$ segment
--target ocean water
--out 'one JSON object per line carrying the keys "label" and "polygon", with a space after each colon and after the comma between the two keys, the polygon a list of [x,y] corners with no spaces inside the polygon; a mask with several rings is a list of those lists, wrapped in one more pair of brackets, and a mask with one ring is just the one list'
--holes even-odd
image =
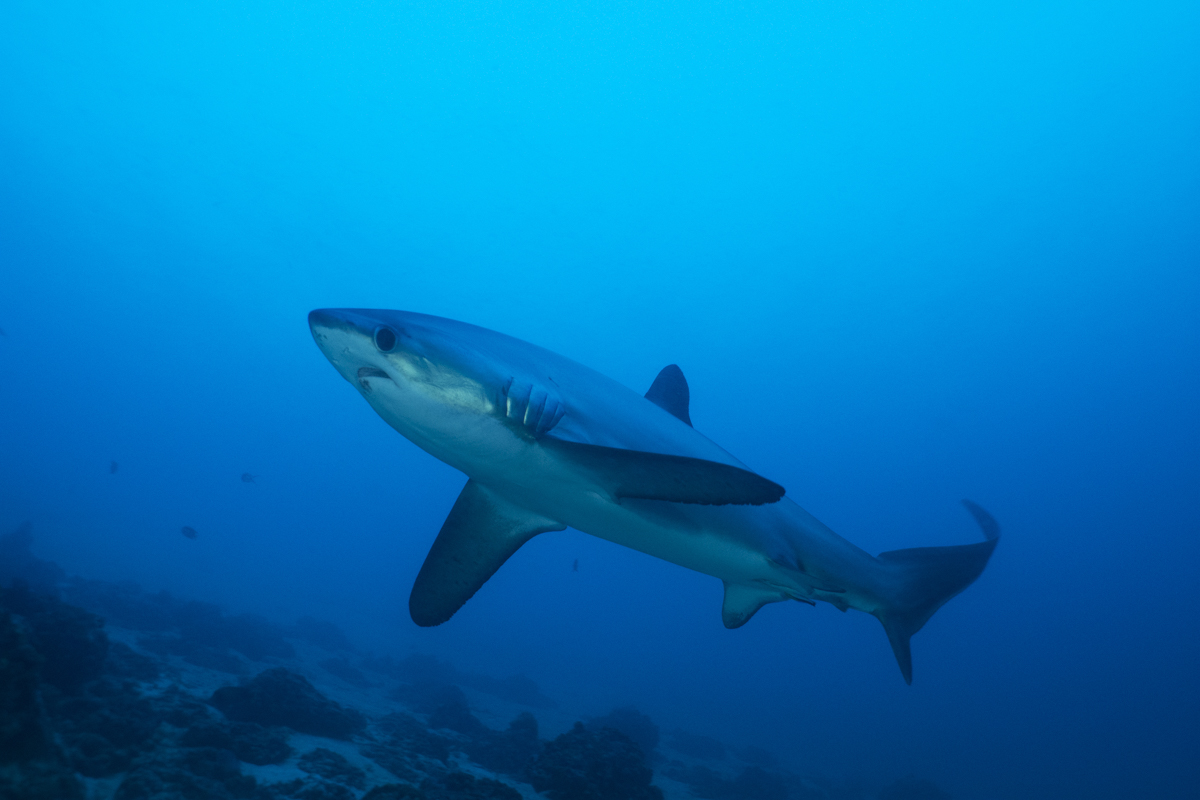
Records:
{"label": "ocean water", "polygon": [[[871,791],[911,774],[958,798],[1187,798],[1200,791],[1200,5],[1187,2],[408,2],[78,2],[3,0],[0,24],[0,533],[30,520],[36,554],[84,577],[138,584],[289,624],[305,614],[337,623],[364,652],[435,655],[471,672],[526,675],[581,719],[632,704],[661,726],[770,750],[789,771]],[[1004,535],[986,572],[913,638],[915,681],[906,687],[876,619],[824,605],[771,604],[738,631],[722,627],[720,581],[571,530],[534,538],[446,625],[418,629],[406,612],[411,582],[465,478],[389,429],[314,346],[305,315],[316,307],[392,308],[435,314],[499,330],[564,354],[643,393],[663,365],[677,363],[690,381],[694,425],[840,534],[868,551],[974,542],[979,534],[958,500],[970,497],[997,517]]]}

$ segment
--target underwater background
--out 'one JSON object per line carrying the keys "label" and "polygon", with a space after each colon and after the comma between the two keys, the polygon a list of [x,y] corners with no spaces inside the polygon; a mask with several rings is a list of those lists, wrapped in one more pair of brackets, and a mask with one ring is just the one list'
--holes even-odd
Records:
{"label": "underwater background", "polygon": [[[930,796],[934,784],[952,798],[1182,798],[1200,795],[1200,11],[1194,2],[536,2],[392,0],[151,3],[3,0],[0,24],[0,531],[32,531],[32,554],[86,580],[124,582],[288,626],[303,616],[336,624],[361,657],[433,656],[465,674],[529,677],[566,720],[633,706],[660,727],[772,752],[775,767],[827,787],[825,797]],[[570,530],[533,539],[445,626],[420,630],[406,612],[411,582],[465,479],[393,432],[336,373],[310,338],[305,314],[315,307],[394,308],[440,315],[502,331],[566,355],[643,393],[663,365],[677,363],[690,381],[694,425],[847,539],[870,552],[977,541],[978,531],[958,500],[972,498],[998,518],[1004,535],[987,571],[914,636],[914,685],[905,686],[879,623],[865,614],[780,602],[734,632],[721,626],[719,581]],[[270,659],[231,671],[230,685],[264,670]],[[567,729],[540,717],[546,740]]]}

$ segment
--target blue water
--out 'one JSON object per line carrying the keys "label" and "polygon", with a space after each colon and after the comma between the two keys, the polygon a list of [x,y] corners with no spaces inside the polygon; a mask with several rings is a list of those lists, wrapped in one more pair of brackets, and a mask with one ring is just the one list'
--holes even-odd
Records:
{"label": "blue water", "polygon": [[[408,2],[3,2],[0,6],[0,484],[0,531],[31,519],[39,555],[87,577],[128,580],[288,622],[305,613],[335,621],[363,646],[383,653],[434,653],[464,668],[500,675],[523,672],[582,716],[633,703],[660,724],[772,749],[792,770],[875,787],[912,773],[961,798],[1186,798],[1200,793],[1200,225],[1200,6],[1191,2],[818,3]],[[978,539],[959,498],[975,499],[998,518],[1005,534],[985,574],[914,637],[915,684],[905,686],[876,619],[793,603],[772,605],[736,632],[721,627],[719,581],[572,531],[535,538],[446,626],[420,630],[407,618],[407,591],[464,478],[388,429],[312,344],[305,313],[326,306],[395,308],[438,314],[500,330],[568,355],[642,392],[668,362],[688,375],[694,424],[842,535],[871,552]]]}

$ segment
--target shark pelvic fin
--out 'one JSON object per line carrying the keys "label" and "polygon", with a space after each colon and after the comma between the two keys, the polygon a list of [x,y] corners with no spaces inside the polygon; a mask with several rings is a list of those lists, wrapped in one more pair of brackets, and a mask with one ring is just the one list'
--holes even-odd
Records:
{"label": "shark pelvic fin", "polygon": [[542,445],[552,453],[586,469],[597,483],[604,487],[615,498],[643,499],[706,505],[760,505],[778,501],[785,493],[784,488],[750,471],[722,463],[695,458],[608,447],[567,441],[551,436],[543,437]]}
{"label": "shark pelvic fin", "polygon": [[724,582],[724,599],[722,609],[722,620],[725,627],[731,629],[737,628],[745,624],[765,604],[784,600],[788,597],[777,591],[757,586]]}
{"label": "shark pelvic fin", "polygon": [[662,368],[644,397],[690,426],[692,426],[689,413],[690,392],[685,378],[680,368],[675,363]]}
{"label": "shark pelvic fin", "polygon": [[519,547],[539,533],[566,529],[564,525],[514,506],[472,480],[467,482],[446,519],[416,579],[409,600],[410,615],[416,624],[425,627],[436,626],[450,619]]}

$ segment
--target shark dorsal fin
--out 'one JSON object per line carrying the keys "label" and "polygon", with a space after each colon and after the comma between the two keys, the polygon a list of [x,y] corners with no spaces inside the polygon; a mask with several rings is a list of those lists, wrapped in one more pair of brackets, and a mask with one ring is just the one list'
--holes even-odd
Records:
{"label": "shark dorsal fin", "polygon": [[689,405],[690,395],[688,385],[680,368],[674,364],[670,364],[662,369],[645,395],[646,399],[657,405],[690,426],[692,425],[689,414]]}

